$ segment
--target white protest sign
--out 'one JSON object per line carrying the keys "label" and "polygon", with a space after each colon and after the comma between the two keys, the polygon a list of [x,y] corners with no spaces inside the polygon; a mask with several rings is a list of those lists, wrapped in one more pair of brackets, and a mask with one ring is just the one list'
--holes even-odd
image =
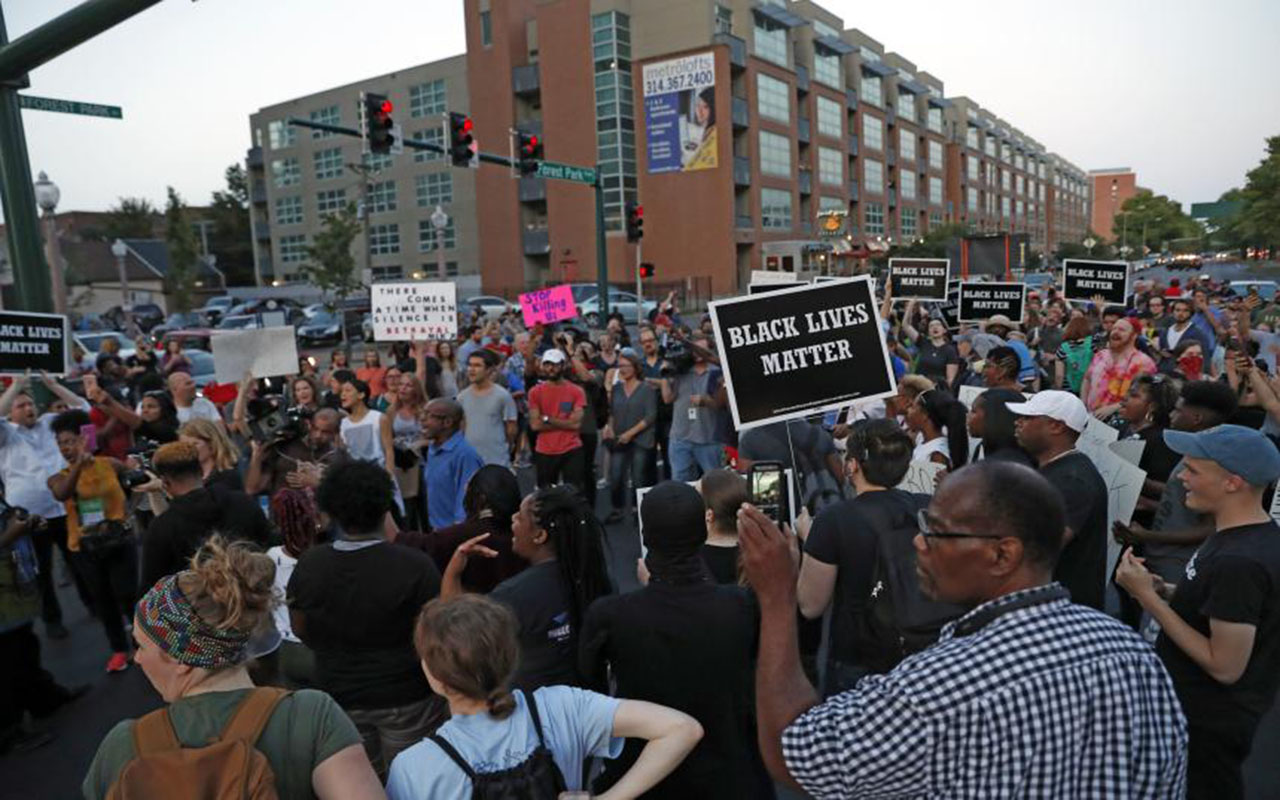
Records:
{"label": "white protest sign", "polygon": [[457,335],[457,305],[456,284],[445,282],[408,281],[404,282],[382,282],[371,284],[370,292],[373,332],[375,341],[405,341],[435,339],[455,339]]}
{"label": "white protest sign", "polygon": [[1111,451],[1117,455],[1135,466],[1140,466],[1141,459],[1146,447],[1146,441],[1142,439],[1127,439],[1114,442],[1108,446]]}
{"label": "white protest sign", "polygon": [[924,460],[912,460],[909,464],[907,473],[896,488],[908,492],[931,495],[935,492],[938,475],[945,469],[945,465],[936,462]]}
{"label": "white protest sign", "polygon": [[238,383],[244,379],[247,370],[254,378],[274,377],[293,374],[298,371],[298,354],[294,329],[288,326],[216,333],[211,338],[211,348],[215,366],[215,380],[220,383]]}
{"label": "white protest sign", "polygon": [[1280,522],[1280,487],[1277,487],[1277,489],[1274,493],[1270,509],[1270,514],[1273,520]]}
{"label": "white protest sign", "polygon": [[1121,551],[1121,547],[1110,533],[1115,522],[1130,523],[1147,473],[1113,451],[1112,445],[1118,443],[1118,430],[1091,416],[1085,428],[1077,441],[1075,448],[1090,458],[1107,488],[1108,511],[1105,535],[1107,544],[1107,567],[1104,580],[1109,580]]}

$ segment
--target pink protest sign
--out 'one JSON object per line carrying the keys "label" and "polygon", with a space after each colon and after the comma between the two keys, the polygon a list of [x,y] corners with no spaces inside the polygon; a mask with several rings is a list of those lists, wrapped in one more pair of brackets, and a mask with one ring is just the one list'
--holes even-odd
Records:
{"label": "pink protest sign", "polygon": [[521,294],[519,298],[525,325],[529,327],[539,323],[548,324],[576,317],[578,313],[570,285],[561,285],[554,287]]}

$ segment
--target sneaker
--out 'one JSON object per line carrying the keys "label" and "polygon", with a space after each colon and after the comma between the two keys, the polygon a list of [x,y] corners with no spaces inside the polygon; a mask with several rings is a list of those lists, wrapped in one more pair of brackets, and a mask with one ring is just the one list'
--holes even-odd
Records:
{"label": "sneaker", "polygon": [[114,652],[107,663],[106,668],[107,673],[118,673],[127,670],[129,666],[129,657],[127,653],[123,652]]}
{"label": "sneaker", "polygon": [[66,639],[69,634],[68,629],[60,622],[58,623],[46,623],[46,634],[50,640],[59,640]]}

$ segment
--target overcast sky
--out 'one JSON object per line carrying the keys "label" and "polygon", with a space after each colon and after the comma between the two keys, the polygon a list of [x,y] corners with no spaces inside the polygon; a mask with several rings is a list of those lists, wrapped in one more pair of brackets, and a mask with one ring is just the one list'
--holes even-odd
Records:
{"label": "overcast sky", "polygon": [[[1280,3],[1273,0],[1088,0],[1051,4],[1021,0],[990,0],[981,4],[920,0],[910,4],[826,0],[825,7],[944,81],[947,95],[967,95],[1084,169],[1127,166],[1136,169],[1141,184],[1185,203],[1215,199],[1261,160],[1266,136],[1280,134],[1280,90],[1273,55],[1280,24]],[[124,121],[24,111],[33,175],[44,169],[61,188],[63,210],[103,210],[122,196],[143,196],[160,205],[170,183],[192,204],[203,204],[221,184],[225,166],[242,160],[251,141],[247,115],[265,105],[463,52],[462,0],[201,0],[167,0],[32,73],[30,94],[124,106]],[[75,5],[77,0],[1,0],[11,40]]]}

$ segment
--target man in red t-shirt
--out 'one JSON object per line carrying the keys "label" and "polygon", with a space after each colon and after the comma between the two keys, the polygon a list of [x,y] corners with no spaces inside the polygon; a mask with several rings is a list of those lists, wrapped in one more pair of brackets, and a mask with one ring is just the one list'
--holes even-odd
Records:
{"label": "man in red t-shirt", "polygon": [[541,356],[541,373],[544,380],[533,388],[528,394],[530,427],[538,433],[534,457],[538,487],[545,487],[561,482],[573,484],[582,490],[585,470],[583,443],[579,433],[585,406],[585,394],[582,388],[565,380],[563,376],[567,360],[564,352],[558,349],[550,349]]}

